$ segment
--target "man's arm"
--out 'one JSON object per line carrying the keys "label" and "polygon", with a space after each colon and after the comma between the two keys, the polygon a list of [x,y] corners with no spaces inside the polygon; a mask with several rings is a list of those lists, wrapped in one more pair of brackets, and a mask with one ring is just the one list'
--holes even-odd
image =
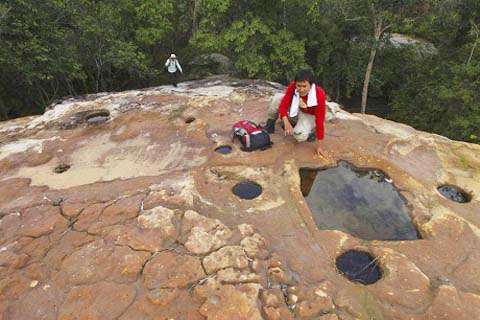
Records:
{"label": "man's arm", "polygon": [[315,109],[315,116],[316,130],[317,140],[323,140],[324,138],[324,125],[326,113],[326,96],[322,88],[316,86],[317,103],[317,107]]}
{"label": "man's arm", "polygon": [[279,107],[279,111],[280,117],[283,121],[283,118],[288,116],[288,111],[291,104],[292,100],[295,90],[295,82],[292,82],[287,88],[287,89],[284,96],[281,101]]}
{"label": "man's arm", "polygon": [[176,65],[182,74],[183,74],[183,71],[178,60],[176,60]]}
{"label": "man's arm", "polygon": [[316,154],[323,157],[328,159],[328,157],[325,153],[323,149],[322,143],[324,138],[324,125],[326,114],[326,97],[325,92],[321,88],[317,86],[316,88],[317,100],[317,106],[315,109],[315,115],[316,129],[317,141]]}

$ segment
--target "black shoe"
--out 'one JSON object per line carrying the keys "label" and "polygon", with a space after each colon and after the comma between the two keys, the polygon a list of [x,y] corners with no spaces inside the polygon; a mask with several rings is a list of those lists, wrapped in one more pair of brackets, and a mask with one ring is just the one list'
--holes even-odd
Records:
{"label": "black shoe", "polygon": [[275,120],[271,119],[267,119],[267,121],[264,129],[270,134],[273,134],[275,131]]}
{"label": "black shoe", "polygon": [[307,140],[307,142],[314,142],[316,139],[316,132],[314,131],[315,132],[311,132],[308,137]]}

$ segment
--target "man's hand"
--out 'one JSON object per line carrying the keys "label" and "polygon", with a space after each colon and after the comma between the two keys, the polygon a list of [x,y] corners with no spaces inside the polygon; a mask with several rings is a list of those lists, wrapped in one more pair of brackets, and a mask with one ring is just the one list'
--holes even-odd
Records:
{"label": "man's hand", "polygon": [[289,118],[285,116],[282,120],[283,120],[285,132],[285,136],[289,135],[293,135],[294,131],[294,130],[288,119]]}
{"label": "man's hand", "polygon": [[324,150],[323,149],[320,141],[317,141],[316,153],[317,155],[322,157],[328,160],[330,160],[328,156]]}

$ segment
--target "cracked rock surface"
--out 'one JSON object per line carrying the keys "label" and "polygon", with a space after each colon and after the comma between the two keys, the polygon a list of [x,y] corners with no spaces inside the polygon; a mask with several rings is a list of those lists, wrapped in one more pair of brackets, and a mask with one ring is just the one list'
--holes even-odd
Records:
{"label": "cracked rock surface", "polygon": [[[324,144],[328,159],[314,156],[315,143],[297,143],[290,137],[285,138],[280,127],[271,137],[275,145],[268,150],[245,153],[231,139],[231,125],[241,119],[265,122],[269,102],[272,96],[285,90],[282,86],[271,82],[214,78],[179,84],[177,88],[161,87],[69,99],[48,109],[43,115],[0,123],[0,320],[64,319],[177,320],[264,319],[387,320],[480,319],[480,146],[451,140],[415,130],[407,126],[368,115],[350,114],[330,104]],[[340,231],[317,229],[301,192],[299,168],[326,168],[335,166],[341,159],[361,168],[375,168],[386,173],[405,200],[411,219],[422,238],[414,241],[365,241]],[[384,274],[378,282],[367,286],[349,281],[336,270],[335,258],[349,250],[368,251]],[[243,181],[254,181],[263,187],[262,195],[252,200],[243,200],[231,193],[233,186]],[[442,197],[436,190],[441,185],[457,185],[471,196],[471,202],[459,204]],[[99,110],[108,111],[111,117],[104,123],[92,124],[85,122],[85,116]],[[229,155],[217,154],[214,148],[230,144],[233,148]]]}

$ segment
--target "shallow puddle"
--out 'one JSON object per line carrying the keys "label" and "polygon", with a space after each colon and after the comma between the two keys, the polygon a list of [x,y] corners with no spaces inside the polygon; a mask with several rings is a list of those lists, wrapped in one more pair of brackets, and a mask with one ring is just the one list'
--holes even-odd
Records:
{"label": "shallow puddle", "polygon": [[338,167],[319,171],[308,169],[301,169],[300,172],[302,193],[305,197],[318,229],[327,229],[340,230],[366,240],[417,240],[419,236],[408,215],[404,201],[384,173],[376,170],[358,170],[344,162],[340,162]]}
{"label": "shallow puddle", "polygon": [[448,185],[443,185],[445,186],[440,186],[438,189],[441,195],[450,200],[461,203],[466,203],[470,201],[470,197],[465,193],[461,191],[456,187]]}
{"label": "shallow puddle", "polygon": [[377,259],[375,259],[367,253],[362,251],[350,250],[339,256],[336,260],[336,266],[340,273],[342,274],[350,280],[354,282],[358,282],[367,285],[372,284],[378,281],[382,276],[382,272],[379,266],[378,267]]}
{"label": "shallow puddle", "polygon": [[234,194],[243,199],[251,200],[257,198],[262,193],[263,189],[260,185],[254,182],[250,181],[243,181],[245,182],[241,182],[234,186],[232,190]]}
{"label": "shallow puddle", "polygon": [[228,146],[221,146],[217,148],[216,147],[215,152],[226,155],[226,154],[230,154],[232,151],[232,147]]}
{"label": "shallow puddle", "polygon": [[86,122],[91,125],[105,122],[109,119],[110,115],[111,114],[107,111],[98,111],[100,112],[96,112],[92,113],[85,118]]}

